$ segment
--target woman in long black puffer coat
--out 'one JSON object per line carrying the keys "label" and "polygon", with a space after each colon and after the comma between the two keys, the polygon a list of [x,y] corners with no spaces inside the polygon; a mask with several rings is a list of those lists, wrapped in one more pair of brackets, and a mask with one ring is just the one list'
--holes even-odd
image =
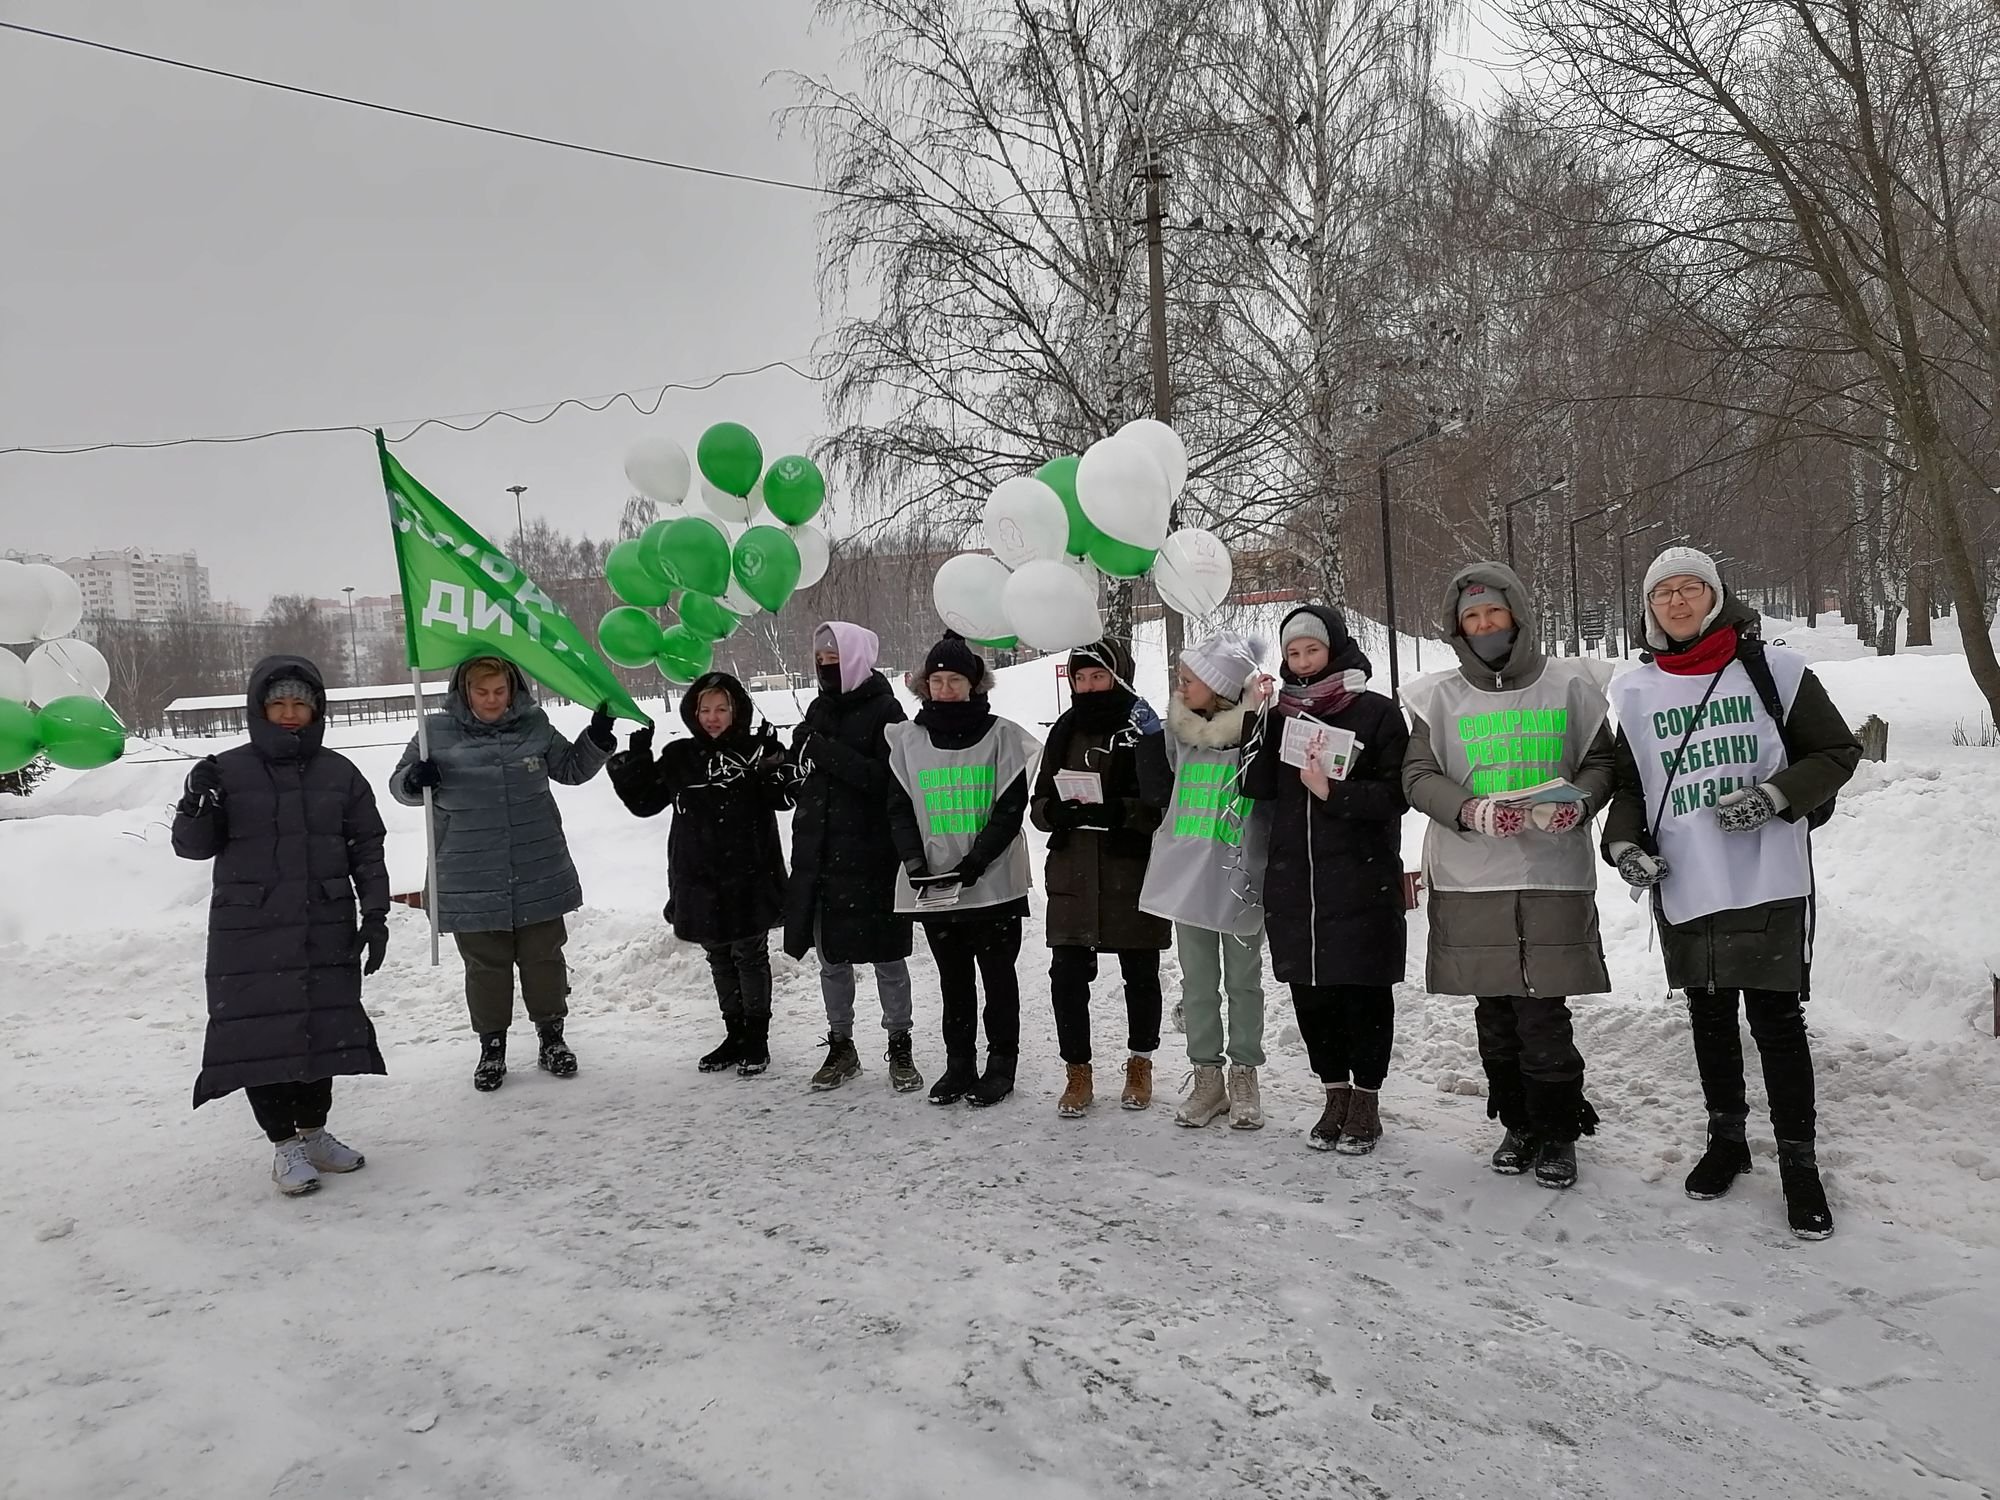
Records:
{"label": "woman in long black puffer coat", "polygon": [[215,861],[206,971],[209,1018],[203,1064],[192,1095],[195,1106],[241,1088],[277,1152],[272,1175],[281,1192],[294,1196],[317,1190],[320,1172],[352,1172],[365,1160],[325,1131],[334,1075],[386,1072],[361,996],[362,978],[380,968],[386,949],[389,884],[383,857],[384,830],[370,786],[350,760],[323,747],[325,692],[318,668],[304,658],[279,656],[260,661],[249,680],[249,743],[199,762],[190,773],[173,828],[173,850],[183,858]]}
{"label": "woman in long black puffer coat", "polygon": [[[1274,804],[1264,894],[1274,976],[1292,986],[1295,1008],[1313,1069],[1326,1089],[1325,1111],[1308,1138],[1313,1147],[1357,1155],[1372,1151],[1381,1133],[1377,1100],[1393,1050],[1394,986],[1404,978],[1406,937],[1400,824],[1407,807],[1400,780],[1409,734],[1401,711],[1390,699],[1366,689],[1372,666],[1349,635],[1340,610],[1311,604],[1288,614],[1279,633],[1285,661],[1281,694],[1245,759],[1244,788],[1250,797]],[[1285,718],[1352,733],[1361,746],[1340,780],[1318,767],[1286,765],[1280,757]]]}
{"label": "woman in long black puffer coat", "polygon": [[674,810],[668,838],[669,895],[664,915],[678,938],[704,947],[727,1033],[722,1043],[699,1060],[700,1072],[718,1072],[732,1067],[745,1078],[767,1069],[772,986],[767,934],[782,923],[787,872],[775,813],[792,807],[797,775],[768,723],[760,736],[752,733],[753,704],[740,681],[723,671],[697,677],[680,700],[679,711],[690,737],[669,742],[654,759],[651,726],[633,733],[628,750],[613,756],[606,767],[614,789],[629,811],[643,818]]}

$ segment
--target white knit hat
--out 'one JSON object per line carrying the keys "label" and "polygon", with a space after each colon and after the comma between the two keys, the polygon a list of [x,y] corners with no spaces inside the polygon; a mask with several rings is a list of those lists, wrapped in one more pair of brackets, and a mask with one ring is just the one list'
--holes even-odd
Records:
{"label": "white knit hat", "polygon": [[1236,632],[1225,631],[1185,649],[1180,658],[1181,664],[1218,696],[1233,702],[1239,700],[1249,679],[1260,670],[1256,645]]}
{"label": "white knit hat", "polygon": [[1642,585],[1641,598],[1647,643],[1655,652],[1665,649],[1672,643],[1654,615],[1650,597],[1653,588],[1665,579],[1678,576],[1696,577],[1706,583],[1715,594],[1715,602],[1701,624],[1697,634],[1707,631],[1719,614],[1724,600],[1725,592],[1718,566],[1709,555],[1693,547],[1673,546],[1662,551],[1647,569]]}

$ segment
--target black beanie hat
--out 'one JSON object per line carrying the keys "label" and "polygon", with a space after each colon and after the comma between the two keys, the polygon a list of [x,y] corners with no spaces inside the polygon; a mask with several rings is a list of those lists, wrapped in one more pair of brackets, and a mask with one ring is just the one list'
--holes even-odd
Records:
{"label": "black beanie hat", "polygon": [[931,648],[924,661],[923,674],[925,679],[937,672],[955,673],[967,679],[977,693],[986,674],[986,663],[971,650],[962,636],[948,629],[941,640]]}

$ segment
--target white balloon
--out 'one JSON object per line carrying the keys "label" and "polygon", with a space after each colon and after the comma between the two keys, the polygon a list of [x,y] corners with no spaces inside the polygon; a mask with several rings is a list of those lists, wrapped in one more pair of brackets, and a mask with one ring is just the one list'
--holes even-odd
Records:
{"label": "white balloon", "polygon": [[801,570],[796,590],[809,589],[823,579],[830,564],[830,542],[823,531],[810,523],[786,528],[799,550],[801,561]]}
{"label": "white balloon", "polygon": [[66,636],[77,626],[83,616],[84,602],[80,586],[69,574],[51,564],[31,564],[26,567],[39,581],[50,604],[49,611],[36,634],[39,640],[50,640]]}
{"label": "white balloon", "polygon": [[677,506],[687,498],[692,471],[688,456],[680,445],[665,437],[648,437],[633,445],[628,452],[624,466],[627,479],[638,492],[662,506]]}
{"label": "white balloon", "polygon": [[0,649],[0,700],[28,701],[31,689],[29,672],[23,660],[11,651]]}
{"label": "white balloon", "polygon": [[1060,496],[1044,482],[1031,476],[1018,476],[1002,482],[990,495],[983,512],[983,529],[989,548],[1010,570],[1032,560],[1061,560],[1067,550],[1070,518]]}
{"label": "white balloon", "polygon": [[1227,546],[1211,533],[1201,529],[1182,529],[1170,535],[1160,549],[1150,575],[1163,601],[1183,617],[1203,619],[1213,615],[1228,595],[1233,582],[1233,565]]}
{"label": "white balloon", "polygon": [[741,585],[734,579],[733,572],[728,586],[718,598],[723,605],[741,618],[750,618],[762,612],[762,607],[742,589]]}
{"label": "white balloon", "polygon": [[1002,599],[1011,575],[998,559],[985,554],[963,553],[948,559],[937,571],[933,586],[933,604],[942,622],[969,640],[996,640],[1014,634]]}
{"label": "white balloon", "polygon": [[1117,436],[1140,442],[1150,453],[1168,481],[1170,501],[1178,498],[1188,478],[1188,458],[1184,442],[1172,427],[1153,418],[1139,418],[1127,423],[1119,429]]}
{"label": "white balloon", "polygon": [[1101,606],[1106,575],[1087,557],[1066,557],[1060,560],[1084,582],[1094,603]]}
{"label": "white balloon", "polygon": [[36,639],[38,631],[51,612],[52,603],[36,573],[24,564],[0,558],[0,643],[13,644],[30,642]]}
{"label": "white balloon", "polygon": [[743,497],[731,495],[719,489],[704,476],[700,480],[700,503],[704,505],[716,516],[726,521],[741,524],[748,523],[762,505],[761,486],[753,487],[751,495]]}
{"label": "white balloon", "polygon": [[1006,579],[1004,603],[1010,629],[1023,643],[1045,652],[1068,651],[1102,638],[1103,624],[1089,587],[1076,572],[1059,561],[1036,560],[1024,564]]}
{"label": "white balloon", "polygon": [[1085,515],[1104,535],[1136,547],[1156,551],[1166,537],[1171,499],[1167,477],[1143,442],[1115,436],[1094,442],[1082,457],[1076,475],[1077,498]]}
{"label": "white balloon", "polygon": [[107,661],[95,647],[81,640],[63,639],[43,644],[32,653],[26,663],[29,680],[29,701],[40,708],[62,697],[82,695],[103,698],[110,685],[110,671]]}

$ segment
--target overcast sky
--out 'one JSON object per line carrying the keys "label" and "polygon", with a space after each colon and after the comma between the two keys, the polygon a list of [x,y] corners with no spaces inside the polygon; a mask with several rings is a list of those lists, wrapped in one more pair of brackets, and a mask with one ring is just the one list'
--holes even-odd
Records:
{"label": "overcast sky", "polygon": [[[396,422],[693,379],[809,354],[820,328],[812,197],[474,135],[0,31],[0,167],[7,189],[0,253],[0,447],[235,434],[286,426]],[[788,95],[773,70],[843,75],[839,36],[812,30],[810,0],[363,0],[323,6],[257,0],[0,0],[0,18],[362,98],[619,149],[803,181],[814,176],[809,150],[773,122]],[[371,443],[350,432],[249,444],[61,457],[0,455],[0,548],[68,554],[125,546],[200,552],[217,594],[259,609],[272,592],[389,592],[395,575]],[[490,536],[512,531],[511,484],[527,485],[526,508],[574,532],[611,533],[627,493],[621,459],[632,439],[657,430],[688,445],[713,420],[746,421],[774,452],[803,450],[822,425],[817,388],[782,371],[669,397],[657,417],[569,411],[538,427],[498,421],[473,435],[431,429],[396,450],[415,475]],[[1477,18],[1457,45],[1497,57],[1486,23]],[[1475,94],[1492,80],[1447,58]]]}
{"label": "overcast sky", "polygon": [[[689,379],[809,354],[819,327],[812,198],[487,138],[0,31],[0,174],[8,185],[0,254],[0,446],[158,438],[452,414]],[[351,0],[339,5],[270,4],[268,0],[0,0],[0,18],[426,111],[759,174],[810,180],[810,152],[772,121],[787,96],[773,69],[838,70],[839,38],[810,30],[810,0],[564,0]],[[65,555],[104,547],[195,548],[210,567],[215,593],[258,608],[271,592],[390,591],[395,575],[371,443],[355,433],[243,445],[68,457],[0,456],[0,547]],[[570,411],[536,428],[500,421],[471,436],[432,429],[396,451],[418,477],[489,535],[512,530],[511,484],[526,484],[528,512],[597,536],[613,530],[627,492],[621,458],[635,436],[660,430],[688,445],[711,420],[744,420],[777,452],[805,447],[821,421],[816,388],[780,372],[669,397],[656,418]]]}

